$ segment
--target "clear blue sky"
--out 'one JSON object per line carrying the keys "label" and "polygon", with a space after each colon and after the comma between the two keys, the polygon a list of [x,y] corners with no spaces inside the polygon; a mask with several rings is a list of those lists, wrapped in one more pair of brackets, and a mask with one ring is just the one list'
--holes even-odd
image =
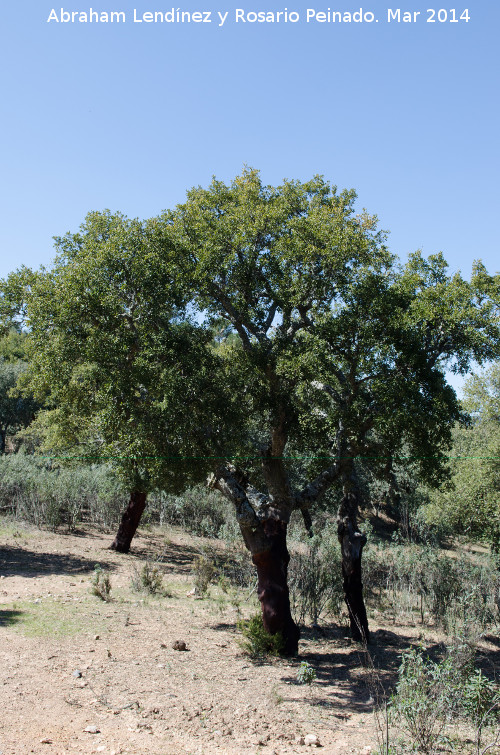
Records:
{"label": "clear blue sky", "polygon": [[[419,247],[427,254],[442,250],[452,267],[469,275],[473,259],[482,258],[491,272],[500,269],[498,250],[499,154],[500,4],[495,0],[470,0],[470,22],[427,23],[426,4],[415,3],[401,10],[422,11],[416,23],[386,23],[388,5],[377,0],[362,6],[379,19],[378,23],[306,23],[307,2],[240,4],[243,10],[294,11],[300,14],[299,23],[234,23],[236,5],[194,3],[175,7],[187,11],[211,11],[212,24],[133,23],[133,1],[91,6],[97,11],[124,11],[127,23],[46,23],[53,6],[44,0],[4,0],[0,11],[1,107],[1,277],[21,265],[48,264],[52,257],[52,236],[76,230],[88,211],[107,208],[146,218],[182,200],[188,187],[208,184],[213,175],[228,181],[248,165],[260,169],[266,183],[278,183],[283,177],[306,179],[319,172],[341,188],[356,188],[360,205],[379,216],[381,226],[391,231],[390,248],[402,257]],[[172,6],[136,0],[138,18],[145,11],[169,11]],[[359,11],[361,0],[330,5],[331,10]],[[219,28],[217,10],[230,12],[224,26]],[[64,9],[88,11],[90,6],[71,4]],[[308,3],[318,12],[329,7]],[[457,18],[465,6],[455,6]]]}

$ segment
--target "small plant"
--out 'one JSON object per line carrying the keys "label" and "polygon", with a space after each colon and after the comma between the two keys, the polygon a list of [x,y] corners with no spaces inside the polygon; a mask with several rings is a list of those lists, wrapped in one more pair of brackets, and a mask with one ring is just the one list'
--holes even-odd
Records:
{"label": "small plant", "polygon": [[163,583],[163,575],[160,569],[157,565],[146,562],[141,570],[135,569],[131,581],[133,590],[137,592],[145,592],[152,595],[165,595],[165,589]]}
{"label": "small plant", "polygon": [[435,662],[425,657],[423,649],[412,649],[403,655],[396,692],[391,699],[390,712],[400,727],[421,753],[433,753],[448,724],[456,719],[471,723],[476,730],[478,743],[480,742],[482,729],[495,723],[499,694],[497,686],[474,667],[475,644],[463,635],[454,639],[442,661]]}
{"label": "small plant", "polygon": [[315,669],[307,662],[302,661],[297,672],[297,680],[299,684],[306,684],[310,686],[317,677]]}
{"label": "small plant", "polygon": [[204,555],[201,555],[194,559],[192,567],[192,571],[194,575],[194,584],[196,592],[198,595],[202,596],[206,594],[209,586],[215,577],[216,571],[213,561],[212,561]]}
{"label": "small plant", "polygon": [[318,625],[321,615],[326,612],[339,617],[343,604],[343,597],[340,562],[340,550],[338,542],[328,532],[322,536],[317,535],[309,542],[306,551],[294,553],[290,565],[289,573],[290,585],[290,594],[292,609],[299,623],[304,623],[308,616],[313,625]]}
{"label": "small plant", "polygon": [[500,697],[499,692],[495,684],[485,676],[480,669],[476,669],[465,681],[462,688],[463,695],[462,702],[463,711],[467,719],[471,720],[476,728],[492,724],[497,716],[496,706],[500,701]]}
{"label": "small plant", "polygon": [[237,625],[244,637],[240,640],[240,645],[248,655],[255,658],[269,655],[276,656],[282,654],[284,647],[284,641],[281,633],[271,634],[265,629],[263,624],[262,615],[259,613],[247,620],[240,620]]}
{"label": "small plant", "polygon": [[283,703],[284,699],[282,695],[278,692],[277,686],[275,685],[271,690],[270,698],[272,703],[277,706]]}
{"label": "small plant", "polygon": [[95,564],[94,572],[91,578],[91,593],[104,601],[109,602],[111,599],[110,592],[111,594],[111,581],[109,575],[105,572],[103,570],[99,564]]}
{"label": "small plant", "polygon": [[391,712],[407,735],[420,752],[429,753],[434,751],[450,716],[450,690],[449,679],[450,673],[449,665],[438,664],[425,658],[422,649],[411,649],[403,655],[396,692],[391,701]]}

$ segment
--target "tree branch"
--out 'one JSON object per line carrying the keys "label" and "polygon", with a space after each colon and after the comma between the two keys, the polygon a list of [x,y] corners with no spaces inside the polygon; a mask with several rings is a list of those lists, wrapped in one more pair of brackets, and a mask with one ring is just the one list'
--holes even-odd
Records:
{"label": "tree branch", "polygon": [[236,517],[246,544],[252,554],[266,551],[271,548],[271,543],[264,532],[261,521],[256,512],[264,508],[266,503],[266,497],[249,485],[245,475],[231,464],[227,464],[218,468],[208,479],[209,488],[218,490],[234,505]]}
{"label": "tree branch", "polygon": [[295,495],[295,508],[302,510],[307,509],[322,496],[325,492],[339,477],[341,470],[341,463],[337,461],[321,473],[312,481],[305,486],[302,491]]}

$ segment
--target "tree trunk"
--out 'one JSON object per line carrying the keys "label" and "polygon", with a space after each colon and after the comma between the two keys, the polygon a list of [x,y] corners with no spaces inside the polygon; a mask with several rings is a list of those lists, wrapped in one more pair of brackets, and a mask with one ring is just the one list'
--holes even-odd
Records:
{"label": "tree trunk", "polygon": [[370,639],[367,617],[363,596],[362,573],[362,551],[367,539],[365,535],[357,530],[357,518],[358,498],[356,492],[346,492],[339,508],[338,525],[338,536],[341,547],[343,584],[344,595],[349,615],[351,635],[354,640],[368,643]]}
{"label": "tree trunk", "polygon": [[122,517],[118,532],[111,546],[112,549],[122,553],[128,553],[130,548],[131,542],[135,534],[146,505],[147,493],[139,491],[131,491],[129,503]]}
{"label": "tree trunk", "polygon": [[257,566],[258,580],[258,596],[261,603],[264,628],[271,634],[281,633],[284,640],[283,654],[289,656],[297,654],[300,632],[291,615],[287,575],[290,557],[286,545],[286,536],[287,526],[285,522],[270,519],[262,522],[262,526],[271,548],[252,554],[252,561]]}
{"label": "tree trunk", "polygon": [[219,468],[209,481],[210,487],[217,489],[233,503],[237,520],[246,546],[252,555],[252,560],[257,568],[258,578],[258,597],[261,602],[264,628],[271,634],[281,632],[284,642],[283,655],[295,655],[298,651],[298,641],[300,633],[291,616],[288,586],[287,582],[288,564],[290,559],[286,544],[287,527],[286,512],[273,507],[268,496],[260,493],[250,485],[247,476],[229,464]]}

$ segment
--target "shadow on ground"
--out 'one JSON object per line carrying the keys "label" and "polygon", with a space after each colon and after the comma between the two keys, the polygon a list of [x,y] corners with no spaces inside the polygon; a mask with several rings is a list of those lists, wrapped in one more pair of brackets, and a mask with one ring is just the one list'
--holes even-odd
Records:
{"label": "shadow on ground", "polygon": [[0,574],[6,576],[18,575],[29,577],[35,577],[56,574],[78,574],[92,572],[97,561],[71,555],[39,552],[16,546],[5,545],[0,547]]}
{"label": "shadow on ground", "polygon": [[15,624],[22,619],[20,618],[24,612],[17,610],[0,610],[0,627],[7,627]]}
{"label": "shadow on ground", "polygon": [[384,694],[390,694],[396,684],[402,651],[411,645],[413,638],[379,630],[372,634],[372,640],[367,650],[360,644],[353,642],[345,636],[346,630],[334,625],[327,627],[323,627],[321,631],[307,628],[301,628],[301,638],[315,643],[314,648],[306,647],[301,651],[292,673],[284,676],[282,680],[293,686],[298,685],[296,672],[300,662],[305,661],[313,667],[316,673],[316,679],[314,683],[315,694],[311,696],[311,705],[334,709],[339,716],[372,711],[376,700]]}
{"label": "shadow on ground", "polygon": [[138,541],[133,541],[130,552],[130,556],[143,560],[158,561],[164,573],[190,572],[193,560],[200,555],[200,550],[195,547],[170,543],[165,544],[164,540],[149,538],[147,542],[143,547]]}

